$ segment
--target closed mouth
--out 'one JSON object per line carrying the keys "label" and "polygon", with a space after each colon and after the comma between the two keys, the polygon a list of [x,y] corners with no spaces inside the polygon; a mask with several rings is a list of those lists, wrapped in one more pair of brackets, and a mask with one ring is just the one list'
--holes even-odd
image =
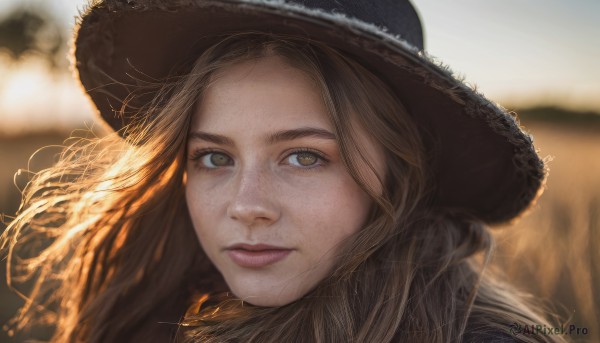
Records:
{"label": "closed mouth", "polygon": [[225,250],[232,261],[241,267],[248,268],[262,268],[278,262],[286,258],[294,249],[285,248],[263,244],[257,244],[253,245],[247,244],[236,244],[226,248]]}

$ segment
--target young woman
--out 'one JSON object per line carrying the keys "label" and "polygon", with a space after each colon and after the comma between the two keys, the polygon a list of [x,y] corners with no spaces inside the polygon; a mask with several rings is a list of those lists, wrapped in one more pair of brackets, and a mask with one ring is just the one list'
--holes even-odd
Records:
{"label": "young woman", "polygon": [[493,243],[486,224],[514,219],[534,201],[544,181],[544,169],[528,137],[513,118],[424,57],[419,19],[409,2],[383,1],[369,4],[355,1],[133,1],[107,0],[94,3],[82,17],[75,45],[76,66],[83,85],[114,133],[67,147],[58,164],[37,174],[25,190],[22,208],[3,238],[16,277],[35,277],[35,285],[15,322],[18,329],[28,329],[36,320],[54,326],[53,342],[283,342],[563,342],[562,337],[515,333],[514,325],[550,325],[541,309],[486,269]]}

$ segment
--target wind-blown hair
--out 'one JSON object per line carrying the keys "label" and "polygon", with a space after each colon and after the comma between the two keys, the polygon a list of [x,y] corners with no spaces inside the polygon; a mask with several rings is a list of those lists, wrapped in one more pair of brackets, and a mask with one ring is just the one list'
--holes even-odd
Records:
{"label": "wind-blown hair", "polygon": [[[490,338],[509,338],[509,327],[514,323],[549,325],[538,307],[528,304],[525,296],[494,278],[487,266],[493,243],[489,230],[478,219],[434,207],[432,181],[421,136],[405,108],[382,81],[350,57],[328,47],[299,38],[253,33],[231,35],[201,54],[190,71],[159,83],[149,83],[131,95],[120,112],[133,120],[122,132],[68,146],[55,166],[37,173],[25,189],[22,207],[2,238],[2,247],[8,251],[9,281],[35,280],[33,288],[14,322],[17,329],[25,329],[37,321],[56,326],[52,342],[168,341],[174,329],[179,342],[435,342],[484,341]],[[275,54],[310,77],[322,96],[340,148],[342,159],[352,177],[374,201],[367,225],[343,243],[335,269],[303,298],[282,307],[257,307],[223,294],[225,283],[201,249],[190,220],[184,197],[187,134],[193,113],[203,92],[217,76],[216,72],[234,64]],[[356,165],[369,162],[356,141],[356,125],[360,125],[373,141],[385,150],[386,174],[378,185],[369,184]],[[525,342],[562,341],[560,337],[517,336]],[[152,101],[138,108],[133,105],[148,93],[156,94]],[[27,250],[28,257],[16,255]]]}

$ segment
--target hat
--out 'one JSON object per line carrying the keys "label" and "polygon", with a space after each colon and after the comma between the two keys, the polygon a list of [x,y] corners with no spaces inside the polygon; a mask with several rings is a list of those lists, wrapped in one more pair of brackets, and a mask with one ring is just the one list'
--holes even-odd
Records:
{"label": "hat", "polygon": [[250,31],[302,36],[327,45],[353,57],[390,86],[416,123],[425,141],[436,189],[435,206],[463,211],[489,224],[507,221],[516,217],[531,205],[541,191],[545,176],[544,166],[533,146],[531,137],[522,131],[514,115],[489,100],[452,75],[451,71],[432,60],[424,51],[422,26],[415,8],[406,0],[376,0],[368,1],[346,0],[95,0],[82,15],[75,38],[75,66],[82,84],[104,120],[116,131],[128,123],[119,111],[136,81],[135,74],[157,79],[167,78],[175,67],[198,56],[205,49],[220,41],[224,34]]}

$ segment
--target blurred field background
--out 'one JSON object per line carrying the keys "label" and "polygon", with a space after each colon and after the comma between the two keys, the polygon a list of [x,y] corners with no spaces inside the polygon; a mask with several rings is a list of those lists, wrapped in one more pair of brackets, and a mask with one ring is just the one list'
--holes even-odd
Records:
{"label": "blurred field background", "polygon": [[[576,342],[600,342],[600,190],[600,81],[598,64],[600,53],[586,46],[574,54],[572,49],[561,49],[569,55],[556,56],[560,51],[545,51],[541,41],[554,46],[554,39],[563,39],[566,47],[574,42],[568,39],[569,34],[586,37],[583,32],[565,30],[562,38],[555,35],[535,36],[543,30],[523,29],[513,16],[511,25],[505,26],[482,14],[479,19],[490,23],[479,30],[467,30],[472,16],[469,11],[498,11],[501,2],[510,8],[509,0],[482,2],[463,0],[456,3],[460,11],[450,15],[454,20],[440,14],[455,9],[431,0],[413,0],[421,12],[426,28],[429,51],[465,74],[468,79],[483,80],[478,89],[520,114],[522,125],[532,134],[541,156],[548,160],[549,176],[545,193],[537,204],[524,218],[512,225],[494,228],[497,244],[493,265],[505,273],[511,282],[538,297],[542,298],[562,316],[564,324],[587,329],[588,334],[569,337]],[[37,171],[51,164],[61,150],[57,147],[76,129],[94,125],[91,107],[68,72],[67,45],[77,5],[80,9],[84,0],[58,0],[47,2],[38,0],[6,1],[0,2],[0,213],[5,215],[1,233],[21,202],[18,187],[24,187],[28,172],[15,176],[19,169]],[[570,9],[577,8],[582,11],[577,23],[588,24],[586,33],[598,38],[600,31],[600,9],[597,2],[579,0],[571,2]],[[5,261],[0,261],[0,327],[6,323],[22,303],[21,299],[7,289],[5,279]],[[510,41],[531,43],[531,49],[508,46],[498,54],[487,40],[479,41],[477,36],[470,36],[461,41],[458,37],[485,31],[506,34],[505,43]],[[555,65],[553,70],[546,69],[549,79],[542,79],[541,63],[548,60]],[[21,338],[10,338],[0,329],[0,342],[21,342]],[[539,0],[520,1],[525,8],[539,4]],[[544,2],[544,11],[558,6],[556,1]],[[481,53],[469,58],[457,55],[460,51]],[[31,155],[43,146],[55,146],[42,150],[30,159]],[[510,65],[509,70],[502,70],[501,65]],[[548,17],[559,15],[548,11]],[[515,80],[505,79],[514,74]],[[562,57],[564,64],[556,64]],[[532,80],[539,84],[527,84]]]}
{"label": "blurred field background", "polygon": [[548,160],[549,174],[546,190],[534,208],[514,225],[494,228],[498,246],[494,262],[507,275],[508,279],[531,293],[544,299],[562,316],[564,322],[589,329],[589,334],[570,337],[576,342],[600,342],[600,299],[598,295],[600,291],[600,124],[598,120],[577,122],[530,120],[521,121],[531,133],[542,156]]}

